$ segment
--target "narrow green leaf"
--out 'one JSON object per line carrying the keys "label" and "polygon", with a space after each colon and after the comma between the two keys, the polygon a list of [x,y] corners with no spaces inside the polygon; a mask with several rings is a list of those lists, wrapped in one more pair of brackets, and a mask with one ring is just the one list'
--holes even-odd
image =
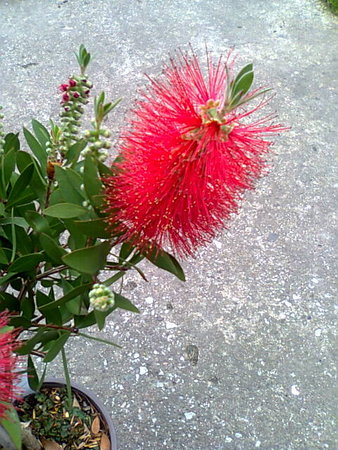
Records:
{"label": "narrow green leaf", "polygon": [[108,286],[112,285],[114,283],[123,277],[126,273],[125,271],[121,271],[119,272],[118,272],[111,277],[105,280],[104,284]]}
{"label": "narrow green leaf", "polygon": [[50,138],[49,132],[48,131],[41,123],[34,119],[32,121],[32,126],[35,134],[39,142],[43,148],[46,148],[46,143],[49,142]]}
{"label": "narrow green leaf", "polygon": [[72,203],[60,203],[51,206],[44,210],[45,215],[62,219],[66,219],[75,218],[83,215],[89,212],[87,209],[79,205]]}
{"label": "narrow green leaf", "polygon": [[12,149],[6,153],[2,159],[2,181],[4,189],[5,190],[10,179],[13,173],[15,167],[16,155],[16,150]]}
{"label": "narrow green leaf", "polygon": [[[16,181],[9,195],[7,204],[5,208],[9,208],[14,205],[19,204],[18,198],[28,197],[25,193],[27,191],[27,187],[30,183],[34,170],[34,166],[35,165],[31,164],[25,168]],[[28,195],[29,196],[30,192]]]}
{"label": "narrow green leaf", "polygon": [[23,130],[27,143],[34,154],[43,167],[46,167],[47,161],[47,153],[45,149],[43,148],[39,142],[33,135],[29,130],[24,127]]}
{"label": "narrow green leaf", "polygon": [[33,391],[37,391],[39,384],[39,378],[31,355],[28,356],[27,369],[27,377],[29,386]]}
{"label": "narrow green leaf", "polygon": [[87,155],[85,159],[84,168],[84,187],[90,201],[93,196],[98,195],[102,193],[103,186],[101,181],[98,176],[97,166],[95,161],[91,155]]}
{"label": "narrow green leaf", "polygon": [[35,305],[34,298],[29,296],[22,299],[20,308],[22,312],[22,316],[26,319],[28,320],[32,320],[35,310]]}
{"label": "narrow green leaf", "polygon": [[11,133],[9,133],[5,136],[4,153],[6,153],[12,150],[17,151],[20,149],[20,142],[18,137],[19,135],[19,133],[15,134]]}
{"label": "narrow green leaf", "polygon": [[233,99],[237,94],[241,92],[242,94],[243,95],[248,92],[252,84],[254,76],[253,69],[253,64],[249,64],[243,68],[239,73],[234,81],[234,83],[231,94],[231,99]]}
{"label": "narrow green leaf", "polygon": [[120,250],[119,256],[121,260],[121,262],[124,262],[130,255],[133,252],[134,248],[131,244],[127,243],[123,243]]}
{"label": "narrow green leaf", "polygon": [[182,268],[176,259],[172,255],[162,250],[154,252],[152,255],[145,255],[147,259],[151,262],[156,266],[169,272],[173,274],[182,281],[185,281],[185,276]]}
{"label": "narrow green leaf", "polygon": [[72,165],[76,163],[77,162],[81,152],[84,150],[87,145],[87,141],[84,139],[82,139],[71,146],[67,152],[66,157],[67,163]]}
{"label": "narrow green leaf", "polygon": [[47,363],[51,362],[58,354],[64,346],[68,339],[70,335],[70,332],[64,331],[61,335],[53,344],[47,354],[44,358],[43,362]]}
{"label": "narrow green leaf", "polygon": [[139,309],[134,305],[133,305],[131,301],[125,297],[119,294],[114,292],[114,296],[115,304],[114,306],[119,308],[137,313],[140,313]]}
{"label": "narrow green leaf", "polygon": [[72,268],[82,273],[87,273],[93,275],[105,267],[107,255],[110,253],[111,246],[110,242],[106,241],[94,246],[76,250],[62,257],[63,262]]}
{"label": "narrow green leaf", "polygon": [[[79,336],[81,336],[86,338],[92,340],[102,343],[110,345],[118,348],[122,348],[121,346],[114,343],[105,339],[100,338],[89,335],[80,332],[76,334]],[[95,323],[95,319],[94,322],[91,324]]]}

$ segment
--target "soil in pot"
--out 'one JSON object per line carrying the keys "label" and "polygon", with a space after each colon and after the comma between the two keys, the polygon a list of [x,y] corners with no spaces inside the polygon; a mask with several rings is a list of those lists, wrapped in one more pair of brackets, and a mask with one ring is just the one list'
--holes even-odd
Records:
{"label": "soil in pot", "polygon": [[[70,409],[67,405],[67,394],[65,386],[43,386],[38,393],[28,395],[18,406],[18,412],[29,441],[31,433],[36,438],[38,445],[41,444],[41,449],[50,450],[83,450],[87,449],[98,450],[110,450],[111,446],[108,428],[101,414],[89,400],[86,395],[77,390],[73,389],[73,400]],[[29,443],[23,448],[27,450],[32,448],[33,443]]]}

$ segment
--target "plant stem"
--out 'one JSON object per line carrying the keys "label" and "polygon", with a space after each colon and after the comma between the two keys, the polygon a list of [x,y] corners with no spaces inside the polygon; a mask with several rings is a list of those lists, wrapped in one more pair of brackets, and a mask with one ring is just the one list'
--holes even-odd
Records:
{"label": "plant stem", "polygon": [[65,349],[63,348],[61,349],[63,365],[66,383],[67,393],[67,397],[68,409],[71,410],[73,402],[72,395],[71,385],[70,382],[70,377],[67,362],[65,351]]}
{"label": "plant stem", "polygon": [[36,280],[39,280],[48,276],[52,274],[60,272],[68,268],[68,266],[64,265],[62,265],[44,272],[39,275],[36,276]]}

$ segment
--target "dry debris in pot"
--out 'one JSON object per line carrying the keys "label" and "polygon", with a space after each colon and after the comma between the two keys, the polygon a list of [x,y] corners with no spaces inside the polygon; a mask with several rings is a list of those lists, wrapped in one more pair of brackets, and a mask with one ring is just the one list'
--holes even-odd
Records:
{"label": "dry debris in pot", "polygon": [[48,450],[84,450],[88,449],[97,450],[110,450],[109,433],[106,426],[97,410],[89,403],[88,399],[77,390],[73,390],[73,404],[71,409],[67,408],[67,396],[66,389],[62,387],[44,387],[38,393],[27,396],[22,403],[19,404],[18,411],[21,422],[25,423],[25,428],[29,427],[32,433],[41,442],[41,448]]}

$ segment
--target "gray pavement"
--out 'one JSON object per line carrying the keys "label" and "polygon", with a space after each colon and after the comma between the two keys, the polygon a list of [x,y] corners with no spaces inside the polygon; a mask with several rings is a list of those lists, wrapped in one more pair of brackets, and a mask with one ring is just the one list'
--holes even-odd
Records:
{"label": "gray pavement", "polygon": [[[34,117],[43,122],[56,117],[59,109],[56,87],[76,68],[73,53],[82,42],[95,57],[90,69],[91,77],[97,87],[106,91],[109,97],[124,96],[124,102],[109,123],[116,135],[138,89],[148,83],[142,73],[158,74],[167,58],[177,47],[187,49],[189,42],[203,58],[205,43],[217,56],[235,46],[239,65],[254,61],[257,81],[277,89],[270,108],[279,112],[279,120],[293,129],[276,139],[270,174],[259,182],[256,191],[248,193],[239,214],[231,221],[231,226],[193,260],[184,262],[188,282],[183,283],[149,265],[144,265],[149,284],[131,273],[126,279],[125,292],[143,312],[139,316],[121,312],[111,318],[104,334],[124,347],[121,351],[96,344],[75,341],[69,352],[73,379],[94,390],[110,410],[116,426],[121,450],[166,449],[211,450],[236,449],[338,449],[333,409],[336,402],[334,348],[336,280],[335,222],[337,181],[336,156],[337,93],[334,89],[334,75],[337,71],[337,19],[316,0],[196,0],[192,1],[164,0],[48,0],[0,0],[0,102],[5,108],[8,123],[16,130]],[[187,358],[187,347],[193,345],[199,349],[198,361]],[[62,373],[56,362],[55,374]]]}

